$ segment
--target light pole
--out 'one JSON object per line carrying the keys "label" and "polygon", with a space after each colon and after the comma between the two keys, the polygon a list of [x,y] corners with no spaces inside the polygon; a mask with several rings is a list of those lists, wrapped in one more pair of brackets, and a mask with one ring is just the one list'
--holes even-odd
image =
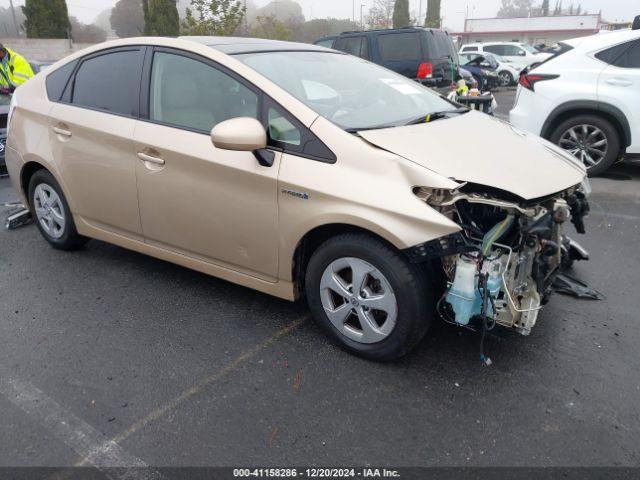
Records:
{"label": "light pole", "polygon": [[361,4],[360,9],[360,21],[361,29],[364,30],[364,20],[363,11],[366,6],[365,4]]}
{"label": "light pole", "polygon": [[10,5],[13,21],[16,33],[16,35],[19,39],[20,36],[20,33],[17,21],[13,3],[13,0],[10,0]]}

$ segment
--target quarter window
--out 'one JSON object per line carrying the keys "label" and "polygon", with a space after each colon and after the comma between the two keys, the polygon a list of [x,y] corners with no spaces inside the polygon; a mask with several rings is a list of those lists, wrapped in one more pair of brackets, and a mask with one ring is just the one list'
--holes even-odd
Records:
{"label": "quarter window", "polygon": [[379,36],[379,46],[382,61],[394,61],[417,60],[421,58],[420,33],[416,32],[414,33],[383,34]]}
{"label": "quarter window", "polygon": [[142,64],[141,50],[137,50],[117,51],[90,58],[82,62],[75,76],[72,103],[76,105],[100,110],[111,113],[136,117],[139,101],[140,75]]}
{"label": "quarter window", "polygon": [[640,68],[640,41],[634,41],[615,46],[598,53],[596,57],[605,62],[621,68]]}
{"label": "quarter window", "polygon": [[227,74],[203,62],[184,56],[157,51],[154,56],[151,78],[150,95],[150,120],[192,130],[208,132],[216,125],[226,120],[238,117],[258,118],[258,95],[244,85]]}
{"label": "quarter window", "polygon": [[299,130],[277,110],[274,108],[269,108],[268,113],[268,126],[269,136],[272,141],[298,146],[301,146],[301,134]]}
{"label": "quarter window", "polygon": [[463,50],[463,52],[478,52],[478,47],[464,47]]}

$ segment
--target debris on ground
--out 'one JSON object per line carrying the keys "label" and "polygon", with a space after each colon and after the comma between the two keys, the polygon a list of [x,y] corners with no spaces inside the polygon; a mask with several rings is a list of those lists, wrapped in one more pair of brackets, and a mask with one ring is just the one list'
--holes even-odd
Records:
{"label": "debris on ground", "polygon": [[555,292],[562,294],[571,296],[582,299],[603,300],[606,298],[601,293],[591,288],[585,283],[565,273],[561,273],[556,276],[552,287]]}

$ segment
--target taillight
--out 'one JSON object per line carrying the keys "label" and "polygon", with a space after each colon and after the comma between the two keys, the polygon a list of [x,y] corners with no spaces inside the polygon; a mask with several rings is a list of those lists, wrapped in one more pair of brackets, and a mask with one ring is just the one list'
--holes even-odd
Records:
{"label": "taillight", "polygon": [[532,91],[535,91],[535,84],[541,81],[551,80],[555,79],[559,77],[559,75],[551,75],[531,73],[529,74],[524,73],[520,75],[519,83],[520,85]]}
{"label": "taillight", "polygon": [[420,79],[428,78],[432,78],[433,74],[433,64],[430,62],[427,62],[420,64],[417,74],[417,78]]}

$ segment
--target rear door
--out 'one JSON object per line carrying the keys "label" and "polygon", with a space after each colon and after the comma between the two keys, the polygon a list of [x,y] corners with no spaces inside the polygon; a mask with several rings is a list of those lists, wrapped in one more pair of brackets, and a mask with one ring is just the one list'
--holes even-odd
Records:
{"label": "rear door", "polygon": [[382,33],[377,36],[377,46],[381,65],[405,76],[416,80],[419,66],[425,56],[422,45],[420,31],[408,31],[406,32],[398,32]]}
{"label": "rear door", "polygon": [[598,85],[598,100],[616,107],[623,112],[627,119],[631,128],[631,145],[628,149],[628,153],[640,153],[640,93],[640,45],[640,40],[635,40],[611,48],[597,54],[595,56],[609,65],[600,74]]}
{"label": "rear door", "polygon": [[134,238],[142,236],[138,206],[135,167],[138,162],[135,156],[133,145],[133,134],[138,115],[140,84],[145,47],[134,46],[100,51],[82,59],[61,98],[55,102],[49,116],[49,139],[54,159],[64,181],[76,214],[93,227]]}

